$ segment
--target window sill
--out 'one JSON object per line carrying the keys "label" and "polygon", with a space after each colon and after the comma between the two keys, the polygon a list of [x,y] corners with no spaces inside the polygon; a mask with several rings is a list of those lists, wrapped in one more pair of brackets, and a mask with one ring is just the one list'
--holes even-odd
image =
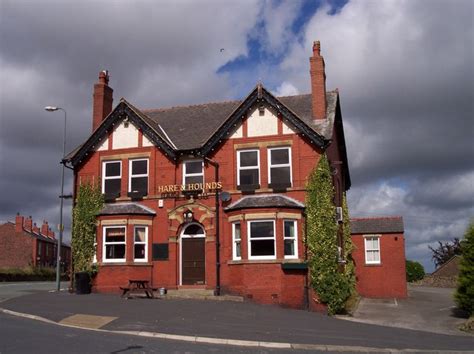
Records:
{"label": "window sill", "polygon": [[227,262],[227,265],[234,265],[255,264],[298,264],[303,262],[303,260],[299,259],[290,259],[292,260],[284,259],[271,259],[257,260],[253,259],[247,260],[249,259],[246,259],[242,260],[232,260]]}
{"label": "window sill", "polygon": [[152,266],[152,263],[150,262],[128,262],[122,261],[120,262],[102,262],[98,264],[100,267],[121,266]]}
{"label": "window sill", "polygon": [[381,267],[382,265],[382,263],[365,263],[364,266],[369,267]]}

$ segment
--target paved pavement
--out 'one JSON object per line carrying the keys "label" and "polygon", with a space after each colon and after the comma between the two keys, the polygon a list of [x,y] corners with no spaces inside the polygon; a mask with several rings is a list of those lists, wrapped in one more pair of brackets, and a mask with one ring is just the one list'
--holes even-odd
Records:
{"label": "paved pavement", "polygon": [[[56,283],[51,281],[52,282],[0,282],[0,303],[3,301],[30,293],[35,293],[41,291],[48,291],[56,289]],[[62,286],[66,285],[63,281]]]}
{"label": "paved pavement", "polygon": [[160,333],[161,338],[172,338],[192,341],[225,339],[235,341],[253,341],[253,345],[264,342],[277,343],[292,343],[291,348],[320,348],[328,348],[354,351],[358,348],[374,348],[378,351],[384,348],[400,350],[409,348],[433,351],[440,350],[471,350],[474,346],[474,337],[445,335],[345,321],[315,313],[254,304],[247,302],[242,303],[222,301],[218,302],[197,300],[134,299],[126,300],[117,295],[92,294],[79,296],[63,292],[40,292],[10,299],[0,304],[3,309],[34,315],[51,321],[81,324],[102,330],[139,333],[152,336],[156,333]]}
{"label": "paved pavement", "polygon": [[455,308],[453,297],[454,289],[450,288],[420,287],[422,286],[409,286],[409,298],[400,300],[392,299],[372,299],[364,298],[361,300],[353,318],[348,318],[354,321],[389,326],[419,330],[445,334],[458,335],[470,335],[457,328],[467,320],[465,318],[457,317],[453,311]]}

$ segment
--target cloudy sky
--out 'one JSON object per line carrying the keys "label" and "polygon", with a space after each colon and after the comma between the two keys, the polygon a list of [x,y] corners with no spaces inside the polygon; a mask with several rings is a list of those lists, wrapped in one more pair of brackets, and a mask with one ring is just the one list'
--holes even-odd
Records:
{"label": "cloudy sky", "polygon": [[[0,0],[0,221],[13,220],[16,212],[32,216],[38,224],[45,218],[53,225],[59,222],[60,159],[62,151],[63,113],[45,113],[43,106],[54,105],[65,108],[68,114],[67,149],[71,150],[89,135],[91,128],[92,89],[100,70],[109,69],[116,104],[121,96],[140,108],[149,108],[243,98],[260,79],[275,95],[309,93],[309,58],[313,40],[320,40],[325,59],[328,89],[339,88],[348,149],[352,186],[348,194],[352,217],[402,215],[405,221],[408,258],[421,261],[429,272],[433,270],[428,245],[462,236],[470,218],[474,215],[474,111],[473,2],[468,0],[352,1],[91,1]],[[70,224],[70,201],[65,211],[66,223]],[[67,188],[71,187],[71,172],[67,171]]]}

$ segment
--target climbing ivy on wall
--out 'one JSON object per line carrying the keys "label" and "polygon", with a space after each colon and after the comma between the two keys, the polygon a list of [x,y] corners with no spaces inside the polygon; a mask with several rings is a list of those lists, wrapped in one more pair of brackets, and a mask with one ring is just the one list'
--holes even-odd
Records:
{"label": "climbing ivy on wall", "polygon": [[73,209],[72,245],[73,273],[85,271],[88,272],[93,272],[93,265],[92,263],[95,251],[94,245],[96,238],[96,216],[102,209],[104,203],[104,199],[98,184],[94,185],[90,183],[83,183],[79,188],[76,203]]}
{"label": "climbing ivy on wall", "polygon": [[342,204],[343,212],[343,237],[344,259],[345,261],[344,274],[348,283],[350,293],[349,296],[355,292],[356,279],[355,274],[355,267],[352,256],[352,252],[354,248],[351,236],[350,218],[349,211],[347,203],[347,197],[344,191],[343,198],[343,206]]}
{"label": "climbing ivy on wall", "polygon": [[[307,187],[306,211],[307,215],[307,244],[309,256],[309,264],[311,285],[322,302],[326,304],[330,315],[340,312],[344,307],[345,302],[351,294],[352,288],[349,274],[353,273],[348,266],[344,272],[339,271],[337,240],[337,234],[338,226],[336,222],[336,217],[334,201],[334,189],[329,165],[326,155],[322,155],[318,165],[311,173]],[[344,243],[349,246],[345,253],[352,249],[352,244],[349,245],[350,239],[350,230],[348,226],[344,236]],[[348,220],[347,205],[345,207],[347,215],[344,219]],[[348,234],[349,241],[347,241],[346,233]]]}

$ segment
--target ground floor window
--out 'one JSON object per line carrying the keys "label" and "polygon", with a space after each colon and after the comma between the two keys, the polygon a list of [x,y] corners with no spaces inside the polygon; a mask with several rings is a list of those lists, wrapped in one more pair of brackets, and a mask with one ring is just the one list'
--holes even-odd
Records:
{"label": "ground floor window", "polygon": [[295,220],[284,220],[284,258],[298,258],[297,241],[297,224]]}
{"label": "ground floor window", "polygon": [[366,264],[380,264],[380,237],[378,236],[366,236],[364,237],[365,249],[365,260]]}
{"label": "ground floor window", "polygon": [[248,221],[248,229],[249,259],[276,259],[275,244],[275,220],[257,220],[255,221]]}
{"label": "ground floor window", "polygon": [[147,250],[148,228],[145,226],[135,226],[134,229],[134,260],[137,261],[142,261],[146,262],[147,260]]}
{"label": "ground floor window", "polygon": [[114,226],[112,227],[104,227],[103,236],[104,234],[103,251],[103,262],[120,262],[125,261],[126,239],[126,226]]}
{"label": "ground floor window", "polygon": [[232,226],[233,247],[233,259],[236,260],[240,260],[241,258],[241,224],[239,223],[233,223]]}

